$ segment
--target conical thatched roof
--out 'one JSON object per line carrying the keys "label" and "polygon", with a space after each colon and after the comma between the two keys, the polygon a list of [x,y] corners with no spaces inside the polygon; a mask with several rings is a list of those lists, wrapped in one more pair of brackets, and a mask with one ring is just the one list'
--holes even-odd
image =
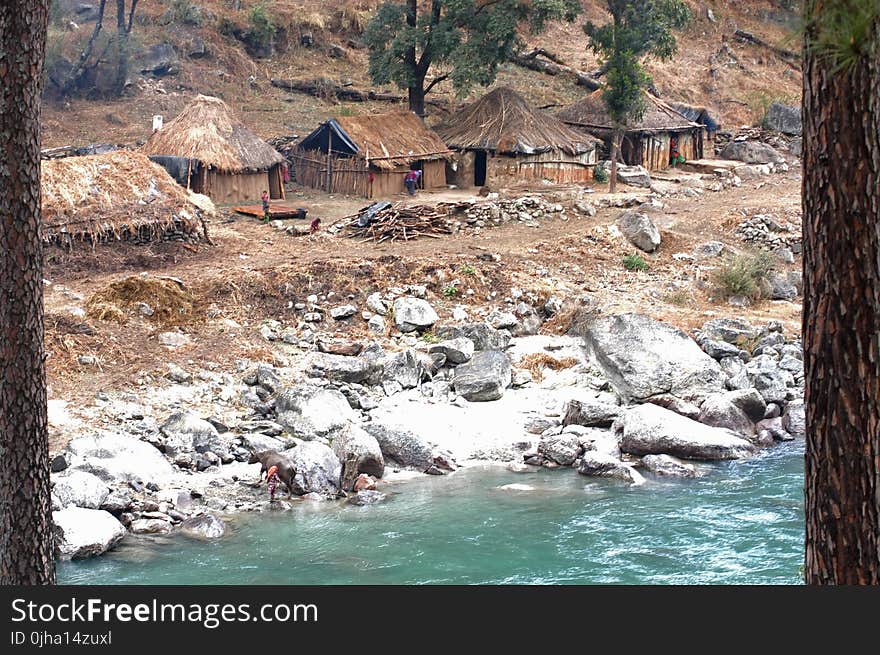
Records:
{"label": "conical thatched roof", "polygon": [[265,170],[283,161],[283,157],[236,119],[227,104],[218,98],[199,95],[184,108],[179,115],[150,137],[142,149],[145,154],[184,157],[201,161],[203,165],[228,173]]}
{"label": "conical thatched roof", "polygon": [[41,166],[42,208],[42,237],[44,241],[101,240],[106,238],[146,232],[155,237],[171,228],[193,233],[199,225],[197,211],[200,206],[209,212],[214,209],[208,199],[189,192],[177,184],[164,169],[139,152],[121,150],[105,154],[43,161]]}
{"label": "conical thatched roof", "polygon": [[440,159],[453,155],[436,133],[426,126],[420,118],[410,111],[396,111],[380,114],[368,114],[330,119],[304,138],[299,144],[301,148],[326,151],[329,142],[334,152],[366,159],[380,169],[392,169],[396,166],[409,164],[414,161]]}
{"label": "conical thatched roof", "polygon": [[[646,110],[642,120],[626,126],[627,131],[646,133],[689,130],[701,126],[694,123],[652,94],[645,92]],[[565,108],[556,114],[558,118],[569,125],[585,129],[611,130],[614,126],[607,109],[600,89],[592,93],[581,100]]]}
{"label": "conical thatched roof", "polygon": [[520,95],[508,87],[499,87],[463,109],[446,122],[435,129],[449,147],[462,150],[486,150],[511,154],[532,154],[557,150],[573,155],[589,152],[595,149],[595,139],[571,129],[556,118],[533,107]]}

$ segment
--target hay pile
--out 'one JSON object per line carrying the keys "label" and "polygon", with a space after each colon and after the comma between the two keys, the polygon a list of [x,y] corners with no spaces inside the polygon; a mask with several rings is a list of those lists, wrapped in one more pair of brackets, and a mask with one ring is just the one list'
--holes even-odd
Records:
{"label": "hay pile", "polygon": [[127,277],[113,283],[92,295],[87,304],[86,309],[88,316],[98,320],[112,320],[124,324],[135,313],[162,325],[177,325],[187,322],[193,318],[195,301],[193,294],[177,278],[140,275]]}
{"label": "hay pile", "polygon": [[542,353],[532,353],[521,358],[518,366],[522,369],[528,370],[531,374],[534,381],[539,382],[543,380],[543,373],[544,369],[549,369],[557,371],[573,367],[578,364],[578,360],[570,357],[558,358]]}
{"label": "hay pile", "polygon": [[165,170],[140,153],[128,151],[117,151],[101,155],[74,157],[42,162],[41,171],[42,199],[42,237],[44,242],[61,243],[131,239],[154,239],[172,232],[196,239],[201,222],[199,207]]}

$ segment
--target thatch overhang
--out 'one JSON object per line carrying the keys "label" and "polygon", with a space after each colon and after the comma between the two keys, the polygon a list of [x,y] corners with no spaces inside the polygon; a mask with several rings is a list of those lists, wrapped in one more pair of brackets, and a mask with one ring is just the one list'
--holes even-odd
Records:
{"label": "thatch overhang", "polygon": [[[688,119],[663,101],[645,91],[646,110],[641,120],[625,125],[625,132],[651,134],[655,133],[687,131],[703,127]],[[609,114],[600,89],[558,112],[555,116],[569,126],[605,133],[611,132],[614,128],[614,124]]]}

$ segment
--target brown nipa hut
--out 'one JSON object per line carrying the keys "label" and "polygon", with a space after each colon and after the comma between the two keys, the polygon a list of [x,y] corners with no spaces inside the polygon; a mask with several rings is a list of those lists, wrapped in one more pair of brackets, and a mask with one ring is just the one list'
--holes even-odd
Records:
{"label": "brown nipa hut", "polygon": [[[678,153],[687,160],[703,159],[705,127],[690,120],[652,94],[645,92],[646,110],[641,120],[626,126],[621,146],[621,156],[626,165],[641,165],[650,170],[663,170],[669,167],[673,148],[676,144]],[[557,117],[568,125],[601,139],[605,144],[605,155],[609,157],[614,126],[602,96],[602,90],[598,90],[557,113]]]}
{"label": "brown nipa hut", "polygon": [[236,119],[227,104],[218,98],[199,95],[183,109],[177,117],[152,134],[141,150],[164,167],[179,183],[220,203],[229,203],[260,199],[262,192],[266,189],[272,199],[284,198],[282,166],[285,158]]}
{"label": "brown nipa hut", "polygon": [[410,111],[398,111],[388,113],[341,117],[329,119],[301,140],[291,157],[295,179],[300,184],[328,192],[363,196],[368,198],[389,196],[405,191],[404,178],[411,169],[423,170],[419,185],[425,189],[446,187],[446,160],[453,154],[438,136],[424,124],[420,118]]}
{"label": "brown nipa hut", "polygon": [[83,242],[93,244],[110,241],[153,241],[171,237],[187,240],[198,240],[202,212],[213,213],[213,206],[208,198],[189,193],[175,182],[163,168],[138,152],[120,150],[106,154],[65,158],[43,161],[41,167],[42,207],[42,238],[44,243],[70,247]]}
{"label": "brown nipa hut", "polygon": [[499,87],[466,107],[436,129],[447,145],[459,153],[450,176],[459,186],[481,186],[498,183],[502,184],[525,180],[548,180],[558,183],[578,183],[593,179],[592,171],[597,161],[597,140],[567,126],[556,118],[533,107],[521,96],[508,87]]}

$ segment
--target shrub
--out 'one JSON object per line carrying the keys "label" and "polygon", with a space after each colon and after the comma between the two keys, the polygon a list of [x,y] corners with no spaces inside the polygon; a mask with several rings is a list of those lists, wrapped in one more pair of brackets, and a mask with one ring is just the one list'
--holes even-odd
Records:
{"label": "shrub", "polygon": [[441,340],[437,335],[432,332],[426,332],[421,335],[422,340],[427,343],[432,344],[439,343]]}
{"label": "shrub", "polygon": [[624,256],[623,260],[623,264],[626,269],[630,271],[648,271],[649,266],[642,256],[635,254]]}
{"label": "shrub", "polygon": [[449,285],[443,289],[443,295],[448,298],[452,298],[456,297],[459,293],[459,291],[455,285]]}
{"label": "shrub", "polygon": [[202,21],[202,12],[200,6],[191,0],[173,0],[169,11],[172,22],[195,26],[201,25]]}
{"label": "shrub", "polygon": [[608,182],[609,178],[608,171],[602,166],[596,166],[594,169],[594,180],[599,183],[603,183]]}
{"label": "shrub", "polygon": [[769,277],[775,265],[773,257],[770,253],[763,251],[732,256],[719,268],[713,274],[715,284],[720,295],[725,299],[735,296],[742,296],[755,300],[768,296],[769,286]]}
{"label": "shrub", "polygon": [[476,270],[473,266],[467,265],[463,265],[460,269],[460,273],[467,275],[474,275],[476,274]]}
{"label": "shrub", "polygon": [[263,2],[260,2],[251,9],[249,16],[250,32],[255,43],[263,47],[268,47],[272,43],[275,33],[276,27],[272,19],[269,15]]}

